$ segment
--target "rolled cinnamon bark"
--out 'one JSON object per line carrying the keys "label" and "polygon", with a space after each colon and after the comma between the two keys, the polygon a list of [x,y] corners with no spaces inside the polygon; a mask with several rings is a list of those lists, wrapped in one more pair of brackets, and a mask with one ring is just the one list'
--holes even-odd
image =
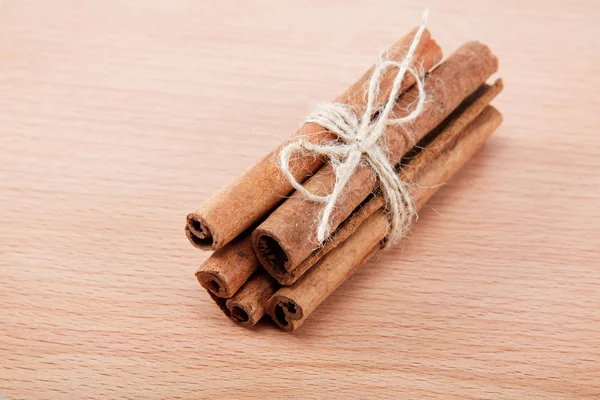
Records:
{"label": "rolled cinnamon bark", "polygon": [[226,301],[226,306],[229,311],[228,317],[237,324],[246,327],[254,326],[266,313],[266,306],[267,302],[280,286],[267,272],[261,269],[256,272],[242,287],[234,296]]}
{"label": "rolled cinnamon bark", "polygon": [[[276,161],[280,151],[288,142],[282,144],[252,167],[187,216],[186,235],[193,245],[203,250],[218,250],[256,223],[292,192],[292,186],[282,174]],[[424,71],[428,71],[442,59],[442,51],[426,29],[423,34],[414,57],[415,64],[422,66]],[[351,106],[358,115],[365,109],[365,94],[373,67],[335,101]],[[309,156],[296,158],[291,166],[291,172],[298,181],[303,181],[323,165],[323,160]],[[319,143],[336,140],[335,136],[320,126],[313,123],[304,124],[294,136],[304,136],[312,142]],[[417,30],[415,29],[395,44],[387,53],[387,59],[401,60],[407,52]],[[378,104],[385,102],[391,90],[395,72],[391,70],[383,76]],[[414,78],[408,74],[402,85],[402,93],[414,84]]]}
{"label": "rolled cinnamon bark", "polygon": [[267,303],[267,311],[277,325],[285,331],[292,332],[299,328],[313,311],[320,304],[360,266],[379,250],[380,245],[386,234],[388,223],[387,216],[382,212],[377,212],[366,219],[356,231],[349,238],[328,254],[313,268],[306,273],[293,285],[281,287]]}
{"label": "rolled cinnamon bark", "polygon": [[[436,138],[435,143],[431,143],[423,149],[420,156],[411,158],[401,169],[400,177],[403,182],[413,182],[411,189],[411,197],[416,200],[415,208],[421,207],[429,192],[428,182],[423,182],[419,179],[430,167],[428,163],[432,158],[439,157],[441,153],[448,151],[450,145],[459,135],[462,130],[478,116],[503,89],[503,82],[499,79],[492,86],[484,84],[470,96],[441,124],[432,132],[428,136]],[[358,207],[355,211],[322,246],[312,253],[295,268],[289,271],[282,268],[270,271],[273,277],[282,285],[291,285],[326,254],[349,237],[366,218],[385,206],[385,200],[382,195],[378,194]],[[422,141],[419,146],[423,147]]]}
{"label": "rolled cinnamon bark", "polygon": [[201,285],[208,291],[219,297],[226,298],[233,296],[248,279],[260,266],[260,264],[254,253],[252,246],[251,238],[249,233],[244,233],[223,247],[218,250],[202,264],[196,272],[196,276]]}
{"label": "rolled cinnamon bark", "polygon": [[[428,133],[441,123],[464,99],[475,91],[490,76],[497,71],[498,61],[487,46],[477,42],[469,42],[461,47],[452,55],[426,77],[424,82],[428,100],[422,112],[408,131],[399,126],[389,126],[381,142],[386,149],[386,153],[391,164],[395,166],[409,150]],[[286,271],[292,271],[316,249],[318,245],[314,240],[320,216],[325,206],[321,203],[308,201],[300,193],[295,193],[270,215],[251,235],[255,252],[263,267],[275,277]],[[344,189],[329,221],[330,227],[333,232],[371,192],[376,189],[378,181],[368,164],[364,163],[357,168]],[[325,165],[314,175],[304,183],[305,188],[316,195],[326,195],[330,193],[335,183],[335,175],[331,165]],[[418,96],[418,89],[414,87],[398,99],[394,109],[395,116],[400,117],[408,114]]]}
{"label": "rolled cinnamon bark", "polygon": [[[309,270],[293,285],[280,288],[267,303],[267,311],[277,325],[286,331],[292,332],[300,327],[317,306],[321,303],[379,248],[388,230],[388,220],[383,209],[379,209],[366,218],[348,239],[324,256],[314,267]],[[415,157],[417,165],[422,162],[427,165],[418,175],[418,183],[429,187],[414,200],[418,207],[422,207],[426,200],[432,196],[444,182],[448,179],[477,151],[503,120],[501,114],[491,106],[487,106],[479,116],[458,134],[451,131],[445,131],[428,145],[426,149]]]}

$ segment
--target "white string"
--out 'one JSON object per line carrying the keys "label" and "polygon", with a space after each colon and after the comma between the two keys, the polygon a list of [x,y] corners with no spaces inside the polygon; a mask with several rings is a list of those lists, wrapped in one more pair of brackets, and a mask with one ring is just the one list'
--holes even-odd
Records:
{"label": "white string", "polygon": [[[427,23],[429,11],[425,10],[422,22],[403,60],[399,62],[389,60],[379,59],[373,71],[368,88],[366,109],[359,118],[348,105],[331,102],[320,103],[307,117],[303,123],[316,123],[337,136],[341,141],[333,143],[316,144],[301,138],[285,146],[280,153],[281,170],[295,189],[309,200],[326,204],[317,229],[317,239],[320,244],[330,235],[330,218],[339,197],[363,159],[368,163],[378,177],[381,190],[386,200],[390,221],[389,242],[395,242],[405,235],[416,213],[410,193],[408,185],[400,180],[379,142],[385,132],[387,126],[403,126],[414,121],[423,112],[426,96],[421,78],[411,65],[413,57]],[[327,157],[334,170],[336,180],[331,194],[324,196],[316,195],[307,190],[294,177],[289,167],[291,156],[297,152]],[[392,118],[390,115],[398,97],[406,72],[414,77],[418,91],[418,100],[414,110],[403,118]],[[376,110],[376,103],[383,74],[392,67],[398,69],[388,100],[382,107],[377,118],[372,121],[372,116]]]}

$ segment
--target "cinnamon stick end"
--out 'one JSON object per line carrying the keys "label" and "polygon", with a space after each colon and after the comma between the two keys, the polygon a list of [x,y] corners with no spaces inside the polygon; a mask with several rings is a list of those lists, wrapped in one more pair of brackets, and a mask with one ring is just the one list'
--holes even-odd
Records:
{"label": "cinnamon stick end", "polygon": [[252,238],[253,246],[256,256],[265,269],[274,277],[277,279],[277,277],[285,274],[290,264],[290,258],[287,251],[284,248],[269,232],[258,227],[253,233]]}
{"label": "cinnamon stick end", "polygon": [[470,49],[472,53],[478,55],[478,57],[485,57],[491,64],[495,73],[499,67],[499,60],[498,58],[487,45],[481,42],[477,41],[470,41],[461,46],[461,48]]}
{"label": "cinnamon stick end", "polygon": [[499,78],[495,80],[495,81],[492,85],[492,86],[497,88],[498,92],[502,91],[504,87],[504,83],[502,78]]}
{"label": "cinnamon stick end", "polygon": [[195,213],[189,213],[186,219],[186,226],[185,228],[186,236],[192,245],[202,250],[215,250],[219,247],[217,239],[213,233],[213,230],[205,219]]}
{"label": "cinnamon stick end", "polygon": [[225,284],[225,280],[214,271],[210,271],[198,270],[196,273],[196,277],[200,284],[204,288],[212,294],[218,297],[223,298],[227,298],[232,296],[234,294],[229,292],[229,286]]}
{"label": "cinnamon stick end", "polygon": [[[234,301],[230,300],[226,303],[230,313],[230,319],[235,323],[243,327],[252,327],[260,320],[256,318],[256,313],[252,312],[253,310],[249,310],[247,305]],[[262,317],[262,313],[260,316]]]}
{"label": "cinnamon stick end", "polygon": [[283,330],[287,332],[292,332],[296,330],[302,322],[303,316],[303,311],[301,306],[297,304],[294,300],[286,296],[275,294],[268,303],[268,313],[276,324]]}
{"label": "cinnamon stick end", "polygon": [[423,73],[429,72],[423,67],[428,65],[435,66],[442,61],[443,57],[443,52],[439,44],[432,38],[431,38],[427,44],[424,52],[423,53],[423,60],[419,65]]}

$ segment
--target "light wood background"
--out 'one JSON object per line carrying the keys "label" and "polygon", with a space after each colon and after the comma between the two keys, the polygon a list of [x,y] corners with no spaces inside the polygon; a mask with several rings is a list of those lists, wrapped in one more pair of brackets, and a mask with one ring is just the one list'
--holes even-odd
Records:
{"label": "light wood background", "polygon": [[422,3],[393,0],[363,1],[241,1],[149,0],[145,1],[7,0],[0,2],[0,396],[7,399],[162,398],[200,399],[283,398],[477,398],[542,399],[600,398],[600,5],[596,0],[564,1],[479,0],[431,1],[430,29],[448,54],[466,40],[483,40],[499,55],[507,89],[495,103],[505,116],[505,124],[463,171],[437,194],[404,244],[370,263],[326,301],[296,335],[284,334],[267,322],[247,331],[225,320],[192,275],[208,254],[191,248],[183,233],[185,214],[294,131],[311,100],[332,99],[373,62],[376,55],[420,21]]}

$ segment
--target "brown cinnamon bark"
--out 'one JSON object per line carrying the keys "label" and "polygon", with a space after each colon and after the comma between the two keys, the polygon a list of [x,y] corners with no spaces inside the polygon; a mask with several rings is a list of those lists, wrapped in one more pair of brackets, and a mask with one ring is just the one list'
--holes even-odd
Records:
{"label": "brown cinnamon bark", "polygon": [[[394,165],[420,140],[443,121],[464,99],[475,91],[491,75],[498,70],[498,61],[486,45],[476,42],[471,42],[464,45],[425,78],[425,88],[428,100],[422,112],[409,130],[405,132],[402,127],[388,127],[382,141],[386,147],[389,161]],[[270,215],[251,235],[256,255],[266,270],[274,276],[280,275],[284,271],[292,271],[316,249],[317,245],[314,240],[319,218],[325,205],[321,203],[307,201],[302,195],[295,193]],[[371,192],[376,189],[378,182],[370,167],[365,163],[359,166],[342,193],[329,222],[332,230],[336,229]],[[319,195],[326,195],[330,193],[335,182],[335,177],[331,165],[326,165],[303,184],[309,191]],[[395,116],[402,116],[407,114],[418,97],[418,89],[414,87],[397,101],[394,111]]]}
{"label": "brown cinnamon bark", "polygon": [[[188,214],[185,232],[192,245],[205,250],[217,250],[254,225],[292,192],[292,187],[282,174],[276,161],[280,151],[287,142],[277,148],[208,200],[199,208]],[[415,64],[421,65],[424,71],[428,71],[442,59],[441,49],[426,30],[423,35],[414,57]],[[373,67],[335,101],[352,106],[357,115],[361,113],[365,106],[365,93]],[[303,181],[323,165],[323,160],[309,156],[297,158],[291,166],[292,173],[298,181]],[[313,142],[335,141],[336,137],[317,124],[305,124],[296,132],[295,136],[306,136]],[[407,51],[416,32],[416,28],[391,48],[387,54],[388,59],[401,60]],[[384,103],[390,93],[395,71],[391,70],[383,78],[378,104]],[[413,76],[407,76],[402,85],[402,93],[414,84]]]}
{"label": "brown cinnamon bark", "polygon": [[[290,333],[300,327],[317,306],[321,303],[378,249],[388,230],[388,220],[382,208],[368,216],[349,238],[326,255],[294,284],[279,289],[268,302],[267,309],[276,324]],[[428,189],[420,193],[419,197],[414,200],[420,208],[427,199],[473,155],[500,124],[502,120],[501,114],[491,106],[487,106],[479,116],[464,129],[458,133],[446,130],[422,152],[415,157],[416,164],[424,163],[428,166],[420,171],[417,178],[420,185],[428,185]]]}
{"label": "brown cinnamon bark", "polygon": [[239,325],[246,327],[254,326],[266,313],[266,306],[267,302],[280,286],[267,272],[261,269],[256,272],[242,287],[234,296],[226,301],[226,306],[229,311],[229,316],[232,321]]}
{"label": "brown cinnamon bark", "polygon": [[223,247],[218,250],[202,264],[196,272],[196,276],[201,285],[208,291],[219,297],[226,298],[233,296],[248,279],[260,266],[260,264],[254,253],[252,246],[251,238],[249,233],[244,233]]}
{"label": "brown cinnamon bark", "polygon": [[267,311],[277,325],[285,331],[292,332],[299,328],[313,311],[320,304],[360,266],[379,250],[380,245],[386,234],[388,219],[384,213],[379,212],[370,216],[349,238],[328,254],[313,268],[306,273],[293,285],[283,287],[276,292],[267,304]]}
{"label": "brown cinnamon bark", "polygon": [[[430,190],[426,182],[422,182],[419,177],[430,168],[428,162],[448,150],[451,143],[467,125],[475,119],[503,89],[502,80],[497,80],[492,86],[485,84],[470,96],[439,126],[430,135],[437,138],[435,142],[435,148],[431,148],[431,144],[424,149],[419,157],[412,158],[407,164],[402,166],[400,177],[403,182],[413,182],[411,189],[411,197],[417,201],[415,205],[418,209],[428,197]],[[283,269],[271,270],[270,272],[278,282],[284,285],[291,285],[326,254],[345,240],[355,231],[366,218],[385,206],[385,199],[379,194],[360,206],[338,229],[324,244],[311,254],[294,269],[290,271]]]}

